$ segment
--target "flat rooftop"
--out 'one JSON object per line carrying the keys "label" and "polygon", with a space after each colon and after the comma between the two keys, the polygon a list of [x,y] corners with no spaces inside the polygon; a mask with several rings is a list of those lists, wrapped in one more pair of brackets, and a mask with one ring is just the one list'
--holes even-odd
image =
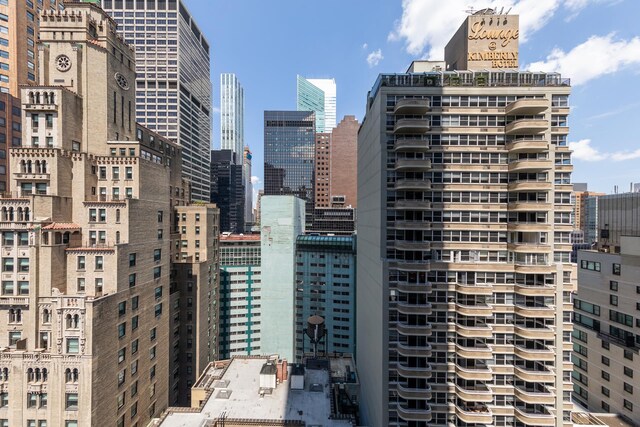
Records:
{"label": "flat rooftop", "polygon": [[290,390],[291,377],[276,387],[270,395],[260,396],[260,372],[268,357],[252,358],[235,357],[224,369],[219,363],[211,363],[193,388],[206,388],[210,393],[208,399],[200,408],[189,411],[184,408],[169,408],[167,416],[154,425],[164,427],[179,427],[207,425],[207,421],[213,421],[223,417],[229,421],[246,419],[265,421],[303,421],[308,426],[339,427],[353,426],[349,420],[331,420],[331,390],[329,372],[325,369],[305,369],[305,390]]}

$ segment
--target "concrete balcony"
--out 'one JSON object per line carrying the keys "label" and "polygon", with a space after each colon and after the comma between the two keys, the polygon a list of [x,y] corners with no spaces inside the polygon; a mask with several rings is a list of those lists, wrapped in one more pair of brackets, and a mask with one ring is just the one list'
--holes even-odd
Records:
{"label": "concrete balcony", "polygon": [[552,225],[548,223],[544,222],[507,222],[507,231],[528,232],[546,232],[551,231]]}
{"label": "concrete balcony", "polygon": [[550,405],[554,405],[555,401],[555,395],[549,391],[545,392],[529,391],[520,388],[516,386],[514,388],[514,392],[515,396],[523,402],[531,404]]}
{"label": "concrete balcony", "polygon": [[407,98],[405,99],[401,99],[396,102],[394,109],[394,114],[411,115],[424,115],[429,111],[430,107],[430,103],[428,99],[423,99]]}
{"label": "concrete balcony", "polygon": [[416,347],[403,344],[397,344],[397,350],[398,354],[407,357],[430,357],[432,353],[432,347],[430,346]]}
{"label": "concrete balcony", "polygon": [[29,297],[27,296],[0,296],[0,306],[28,306],[29,304]]}
{"label": "concrete balcony", "polygon": [[474,285],[462,284],[456,283],[455,288],[456,292],[469,295],[493,295],[493,286],[486,284],[478,284]]}
{"label": "concrete balcony", "polygon": [[516,325],[514,328],[514,332],[518,335],[525,338],[536,339],[542,339],[549,340],[554,339],[555,335],[555,330],[551,328],[547,327],[530,328]]}
{"label": "concrete balcony", "polygon": [[423,221],[395,221],[393,228],[403,230],[430,230],[432,226],[432,223]]}
{"label": "concrete balcony", "polygon": [[430,124],[429,120],[421,119],[400,119],[395,122],[394,128],[394,134],[424,134],[430,130]]}
{"label": "concrete balcony", "polygon": [[510,191],[518,192],[523,191],[552,191],[554,183],[551,182],[543,181],[513,181],[508,184],[507,188]]}
{"label": "concrete balcony", "polygon": [[545,159],[537,160],[524,159],[522,160],[515,160],[511,161],[508,165],[508,172],[528,172],[543,171],[552,169],[554,165],[552,160]]}
{"label": "concrete balcony", "polygon": [[397,363],[396,370],[399,375],[405,378],[422,378],[427,379],[431,378],[432,374],[432,370],[431,366],[423,367],[409,367],[401,363]]}
{"label": "concrete balcony", "polygon": [[424,388],[426,389],[405,387],[401,385],[397,385],[397,392],[399,396],[405,399],[412,400],[426,400],[430,399],[432,394],[431,392],[431,388]]}
{"label": "concrete balcony", "polygon": [[430,160],[426,159],[397,159],[395,165],[395,170],[400,172],[405,171],[412,171],[416,172],[425,171],[430,171],[432,167]]}
{"label": "concrete balcony", "polygon": [[479,402],[488,403],[493,401],[493,392],[485,386],[471,386],[469,387],[457,385],[455,387],[457,397],[465,401],[470,402]]}
{"label": "concrete balcony", "polygon": [[511,153],[521,153],[519,152],[528,153],[544,152],[549,149],[549,145],[548,141],[544,140],[528,138],[518,138],[506,144],[506,149]]}
{"label": "concrete balcony", "polygon": [[457,312],[466,316],[487,317],[493,317],[493,308],[488,305],[466,305],[458,303],[455,303],[455,309]]}
{"label": "concrete balcony", "polygon": [[417,284],[405,282],[398,282],[394,285],[398,291],[408,293],[431,293],[432,289],[432,285],[430,283],[424,284]]}
{"label": "concrete balcony", "polygon": [[555,287],[551,286],[525,286],[517,284],[515,286],[515,290],[517,294],[527,296],[554,296],[556,291],[555,292]]}
{"label": "concrete balcony", "polygon": [[418,139],[406,139],[397,139],[394,144],[394,151],[399,152],[427,152],[430,148],[429,141]]}
{"label": "concrete balcony", "polygon": [[538,361],[555,361],[555,352],[550,349],[532,349],[519,346],[514,346],[514,351],[515,355],[525,360]]}
{"label": "concrete balcony", "polygon": [[461,407],[456,404],[456,414],[459,419],[465,423],[472,424],[486,424],[488,425],[493,424],[493,415],[489,408],[485,405],[470,405],[465,407]]}
{"label": "concrete balcony", "polygon": [[431,270],[431,266],[430,261],[394,261],[390,263],[389,267],[400,271],[415,272],[426,272]]}
{"label": "concrete balcony", "polygon": [[406,421],[420,421],[427,422],[431,421],[431,409],[411,409],[400,404],[397,407],[397,412],[399,417]]}
{"label": "concrete balcony", "polygon": [[509,211],[529,211],[536,210],[540,211],[544,210],[547,211],[552,209],[553,205],[550,203],[544,203],[529,201],[519,201],[517,202],[512,202],[508,203],[507,207]]}
{"label": "concrete balcony", "polygon": [[430,180],[419,180],[405,179],[401,179],[396,181],[395,186],[394,186],[396,190],[429,190],[432,188]]}
{"label": "concrete balcony", "polygon": [[530,242],[532,243],[526,242],[519,242],[515,243],[507,243],[507,249],[512,252],[521,253],[536,253],[541,252],[545,253],[551,251],[551,247],[549,244],[545,244]]}
{"label": "concrete balcony", "polygon": [[535,413],[525,412],[519,408],[516,407],[514,410],[515,416],[517,420],[530,426],[541,427],[554,426],[556,425],[555,416],[547,413],[541,413],[543,412]]}
{"label": "concrete balcony", "polygon": [[426,304],[413,304],[398,302],[396,304],[396,308],[399,313],[406,314],[420,314],[427,315],[431,314],[432,310],[432,305],[428,303]]}
{"label": "concrete balcony", "polygon": [[510,123],[505,126],[505,133],[508,135],[528,135],[537,134],[541,133],[545,131],[549,128],[549,124],[548,120],[540,119],[519,119],[521,120],[516,120]]}
{"label": "concrete balcony", "polygon": [[432,328],[431,324],[423,325],[411,325],[401,322],[397,322],[395,329],[401,334],[405,335],[420,336],[430,336],[432,332]]}
{"label": "concrete balcony", "polygon": [[522,98],[511,103],[505,107],[505,115],[537,115],[545,111],[549,108],[550,104],[548,99],[542,98]]}
{"label": "concrete balcony", "polygon": [[[397,200],[394,205],[395,209],[402,210],[432,210],[432,203],[428,201],[420,200]],[[422,222],[422,223],[431,225],[430,223]],[[401,221],[396,221],[397,223]]]}
{"label": "concrete balcony", "polygon": [[466,380],[485,381],[493,381],[493,373],[491,369],[485,366],[486,367],[476,369],[466,368],[459,367],[456,363],[455,370],[458,377]]}
{"label": "concrete balcony", "polygon": [[457,344],[455,344],[456,351],[457,355],[466,359],[482,359],[484,360],[493,359],[493,350],[489,347],[467,347]]}
{"label": "concrete balcony", "polygon": [[514,307],[514,312],[518,315],[525,317],[534,318],[555,318],[556,312],[556,306],[536,307],[532,307],[515,304]]}
{"label": "concrete balcony", "polygon": [[431,242],[425,241],[411,241],[395,240],[394,243],[394,247],[398,250],[416,250],[429,251],[431,248]]}
{"label": "concrete balcony", "polygon": [[555,374],[549,371],[529,370],[516,366],[514,370],[516,376],[521,379],[528,382],[541,383],[555,383]]}
{"label": "concrete balcony", "polygon": [[480,326],[468,326],[456,323],[456,333],[460,336],[467,338],[492,338],[493,332],[492,328],[488,325]]}

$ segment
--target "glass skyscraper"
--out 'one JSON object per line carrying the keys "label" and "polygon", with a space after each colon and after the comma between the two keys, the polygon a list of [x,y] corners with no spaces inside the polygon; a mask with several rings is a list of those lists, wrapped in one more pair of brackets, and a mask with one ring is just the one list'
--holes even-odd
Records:
{"label": "glass skyscraper", "polygon": [[322,133],[325,132],[325,94],[323,90],[313,84],[308,80],[298,75],[297,78],[297,111],[313,111],[315,114],[315,126],[316,132]]}
{"label": "glass skyscraper", "polygon": [[183,2],[178,0],[102,0],[101,5],[118,24],[119,30],[129,44],[136,47],[136,121],[166,137],[177,141],[183,148],[183,174],[192,182],[191,199],[196,200],[209,200],[209,167],[211,132],[211,105],[210,50],[209,44]]}
{"label": "glass skyscraper", "polygon": [[230,150],[236,153],[236,161],[242,163],[244,146],[244,91],[238,80],[236,75],[231,73],[223,73],[220,77],[220,99],[221,119],[220,123],[221,141],[221,150]]}
{"label": "glass skyscraper", "polygon": [[264,174],[265,180],[264,187],[265,195],[293,195],[306,201],[308,221],[311,221],[314,202],[315,138],[315,114],[311,111],[264,111]]}

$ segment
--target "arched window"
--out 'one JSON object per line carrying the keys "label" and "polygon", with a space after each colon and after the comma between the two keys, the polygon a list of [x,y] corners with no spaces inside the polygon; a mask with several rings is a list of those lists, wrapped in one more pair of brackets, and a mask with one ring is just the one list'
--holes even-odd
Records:
{"label": "arched window", "polygon": [[34,104],[35,102],[35,97],[33,92],[29,92],[29,99],[31,104]]}
{"label": "arched window", "polygon": [[42,378],[40,368],[36,368],[34,372],[34,381],[38,382],[41,381]]}
{"label": "arched window", "polygon": [[32,368],[28,368],[27,371],[27,380],[28,382],[32,382],[35,381],[35,374],[33,369]]}
{"label": "arched window", "polygon": [[30,160],[29,159],[26,163],[26,173],[32,173],[32,161]]}
{"label": "arched window", "polygon": [[19,309],[16,309],[15,312],[15,320],[17,323],[21,323],[22,321],[22,316],[21,318],[22,313],[20,312],[23,310]]}
{"label": "arched window", "polygon": [[25,209],[24,207],[24,221],[30,221],[30,210],[27,206]]}
{"label": "arched window", "polygon": [[120,221],[120,209],[116,209],[116,223],[119,223]]}
{"label": "arched window", "polygon": [[18,207],[17,210],[17,220],[18,222],[23,221],[23,209],[20,207]]}
{"label": "arched window", "polygon": [[48,380],[48,372],[47,368],[43,368],[42,371],[42,381],[45,382]]}
{"label": "arched window", "polygon": [[0,372],[0,380],[5,382],[9,380],[9,372],[8,368],[3,368]]}
{"label": "arched window", "polygon": [[2,220],[4,221],[8,221],[7,209],[6,207],[2,207]]}
{"label": "arched window", "polygon": [[55,98],[54,97],[54,92],[50,92],[49,98],[50,98],[49,100],[51,104],[52,104],[56,103],[54,101]]}
{"label": "arched window", "polygon": [[116,234],[116,244],[119,244],[120,242],[120,231],[117,231]]}
{"label": "arched window", "polygon": [[45,324],[50,324],[51,322],[51,314],[49,310],[48,309],[44,309],[42,313],[42,322]]}
{"label": "arched window", "polygon": [[65,317],[66,329],[72,328],[72,318],[71,314],[67,314]]}
{"label": "arched window", "polygon": [[21,173],[26,173],[26,162],[25,160],[21,160],[20,165],[20,169]]}
{"label": "arched window", "polygon": [[35,102],[36,104],[40,104],[40,94],[41,93],[37,92],[35,94]]}
{"label": "arched window", "polygon": [[79,327],[80,317],[78,314],[75,314],[73,317],[72,327],[74,328],[78,328]]}
{"label": "arched window", "polygon": [[10,221],[14,221],[14,208],[12,207],[10,207],[8,211],[9,212],[8,219]]}
{"label": "arched window", "polygon": [[41,163],[41,172],[42,174],[46,174],[47,172],[47,162],[44,160],[42,160]]}

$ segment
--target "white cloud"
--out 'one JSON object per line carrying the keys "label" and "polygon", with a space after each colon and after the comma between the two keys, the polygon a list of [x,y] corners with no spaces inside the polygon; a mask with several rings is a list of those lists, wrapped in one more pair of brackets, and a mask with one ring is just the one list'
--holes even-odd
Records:
{"label": "white cloud", "polygon": [[254,186],[260,183],[261,181],[259,177],[257,176],[252,176],[251,178],[251,182]]}
{"label": "white cloud", "polygon": [[366,60],[370,67],[372,67],[377,66],[380,62],[380,61],[384,59],[381,49],[377,49],[368,55]]}
{"label": "white cloud", "polygon": [[366,43],[365,42],[362,46],[362,49],[365,50],[368,48],[368,44]]}
{"label": "white cloud", "polygon": [[573,87],[579,85],[601,76],[614,73],[628,66],[640,64],[640,37],[636,37],[630,40],[616,40],[614,32],[604,36],[592,36],[585,42],[566,52],[556,47],[547,57],[546,60],[529,64],[524,68],[532,71],[559,72],[564,76],[571,78]]}
{"label": "white cloud", "polygon": [[219,114],[221,111],[221,109],[219,107],[213,106],[211,110],[211,112],[215,114]]}
{"label": "white cloud", "polygon": [[585,139],[578,141],[569,143],[569,148],[573,151],[572,158],[588,162],[593,162],[605,160],[610,160],[618,162],[629,160],[640,159],[640,149],[632,151],[621,151],[608,153],[606,152],[602,152],[591,145],[591,139]]}
{"label": "white cloud", "polygon": [[[441,60],[444,52],[444,47],[467,16],[470,0],[403,0],[402,6],[403,10],[402,17],[395,24],[395,29],[389,35],[389,40],[393,41],[404,40],[406,49],[409,54],[416,56],[424,56],[430,59]],[[525,43],[531,35],[545,26],[554,16],[561,6],[575,14],[590,4],[601,3],[616,3],[620,0],[543,0],[489,0],[482,6],[520,15],[520,42]]]}

